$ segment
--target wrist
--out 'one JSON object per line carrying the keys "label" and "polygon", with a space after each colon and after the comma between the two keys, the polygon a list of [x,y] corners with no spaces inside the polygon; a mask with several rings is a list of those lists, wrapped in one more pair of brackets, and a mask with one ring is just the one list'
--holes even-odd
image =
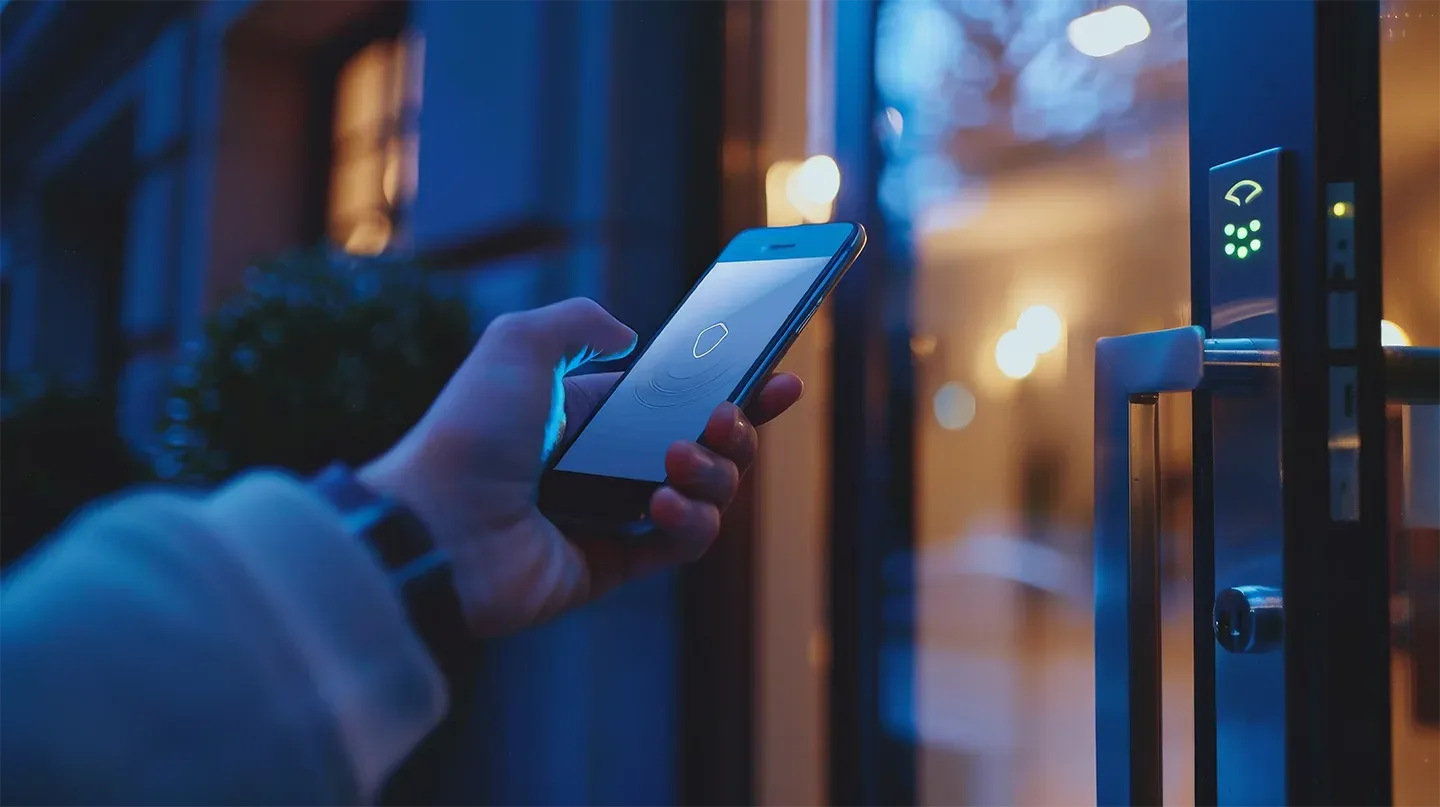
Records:
{"label": "wrist", "polygon": [[438,547],[427,524],[402,495],[399,484],[404,477],[393,474],[386,463],[374,463],[356,473],[337,463],[314,477],[310,485],[340,511],[354,537],[367,544],[391,581],[419,638],[426,645],[450,686],[452,696],[465,685],[474,644],[454,582],[452,565],[448,556]]}
{"label": "wrist", "polygon": [[396,448],[354,471],[357,481],[376,494],[401,503],[419,514],[412,497],[401,483],[404,473],[396,456]]}
{"label": "wrist", "polygon": [[413,514],[426,529],[431,539],[443,548],[444,544],[440,539],[437,520],[423,493],[425,487],[419,480],[418,463],[414,462],[406,445],[402,443],[354,472],[355,479],[363,486],[377,495],[401,505]]}
{"label": "wrist", "polygon": [[355,479],[373,492],[403,506],[423,524],[437,547],[452,555],[457,550],[453,516],[444,482],[447,477],[438,475],[434,470],[437,458],[430,456],[425,446],[408,434],[402,441],[355,472]]}

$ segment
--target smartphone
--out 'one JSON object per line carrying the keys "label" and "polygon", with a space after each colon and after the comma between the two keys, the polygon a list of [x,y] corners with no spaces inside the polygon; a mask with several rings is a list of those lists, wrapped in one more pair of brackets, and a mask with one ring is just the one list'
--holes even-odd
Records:
{"label": "smartphone", "polygon": [[671,443],[699,438],[717,405],[729,400],[744,408],[863,248],[867,237],[861,224],[841,223],[747,230],[736,236],[699,280],[607,396],[550,460],[540,482],[539,508],[554,520],[614,526],[646,524],[650,497],[666,480],[664,458]]}

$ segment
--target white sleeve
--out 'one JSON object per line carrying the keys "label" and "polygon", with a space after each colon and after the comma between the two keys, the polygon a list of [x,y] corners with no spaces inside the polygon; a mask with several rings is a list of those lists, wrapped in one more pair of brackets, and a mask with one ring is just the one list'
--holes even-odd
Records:
{"label": "white sleeve", "polygon": [[358,537],[348,534],[337,511],[304,486],[276,473],[253,474],[212,497],[202,509],[216,536],[249,571],[280,617],[292,643],[314,677],[317,694],[329,706],[363,793],[374,794],[389,773],[441,721],[448,706],[446,684],[406,617],[403,607],[376,559]]}
{"label": "white sleeve", "polygon": [[442,718],[448,706],[445,682],[415,633],[383,570],[360,539],[347,533],[339,513],[304,485],[280,473],[249,474],[207,498],[165,493],[136,494],[86,514],[7,579],[0,589],[0,679],[5,707],[0,714],[0,794],[6,802],[306,801],[371,802],[387,776]]}

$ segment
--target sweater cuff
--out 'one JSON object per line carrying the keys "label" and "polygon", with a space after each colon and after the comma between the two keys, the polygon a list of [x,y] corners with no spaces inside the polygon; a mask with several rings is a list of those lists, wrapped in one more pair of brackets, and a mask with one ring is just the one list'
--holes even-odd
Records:
{"label": "sweater cuff", "polygon": [[329,708],[364,795],[372,797],[397,766],[443,718],[449,706],[445,680],[409,622],[404,607],[381,566],[358,536],[349,534],[338,512],[307,486],[279,472],[257,472],[246,475],[209,498],[201,511],[214,533],[248,569],[280,617],[299,656],[310,669],[320,697]]}

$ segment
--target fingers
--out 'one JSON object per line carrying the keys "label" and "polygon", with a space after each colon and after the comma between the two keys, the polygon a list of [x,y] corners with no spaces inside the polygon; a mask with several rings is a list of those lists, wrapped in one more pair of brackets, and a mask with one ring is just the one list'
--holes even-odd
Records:
{"label": "fingers", "polygon": [[636,334],[591,300],[576,298],[533,310],[506,314],[494,319],[431,411],[431,423],[449,423],[455,430],[492,437],[487,462],[510,469],[518,477],[528,477],[553,453],[567,424],[561,377],[590,360],[619,358],[634,348]]}
{"label": "fingers", "polygon": [[769,379],[748,408],[748,414],[753,425],[762,425],[783,413],[798,401],[803,393],[803,382],[799,377],[791,373],[777,373]]}
{"label": "fingers", "polygon": [[733,404],[726,402],[718,406],[712,414],[700,439],[701,444],[738,467],[741,473],[748,468],[756,456],[758,440],[755,428],[741,410]]}
{"label": "fingers", "polygon": [[712,505],[721,511],[728,506],[738,491],[741,476],[753,461],[758,450],[755,429],[736,406],[726,403],[716,409],[706,427],[701,444],[683,441],[672,444],[665,457],[667,484],[675,493],[692,502]]}
{"label": "fingers", "polygon": [[[623,582],[681,563],[692,562],[702,557],[719,535],[722,513],[738,492],[741,475],[755,459],[758,443],[754,426],[735,405],[724,402],[713,413],[701,438],[704,445],[684,441],[673,444],[666,454],[667,483],[652,495],[649,511],[651,520],[664,539],[633,546],[608,538],[579,540],[578,545],[587,557],[592,573],[593,596]],[[770,381],[757,399],[758,411],[770,417],[780,414],[798,399],[800,391],[799,379],[787,373]],[[607,389],[611,381],[595,381],[594,387]]]}
{"label": "fingers", "polygon": [[635,346],[637,337],[635,332],[616,319],[597,303],[587,298],[573,298],[541,308],[502,315],[493,322],[482,337],[482,342],[489,341],[502,352],[525,357],[548,367],[558,368],[563,374],[593,360],[612,360],[628,355]]}
{"label": "fingers", "polygon": [[680,442],[671,446],[665,458],[668,485],[687,498],[712,504],[722,508],[728,505],[738,490],[741,471],[736,462],[694,443]]}
{"label": "fingers", "polygon": [[667,535],[669,547],[664,554],[673,562],[692,560],[702,555],[719,533],[721,514],[737,493],[742,473],[754,460],[757,445],[755,429],[737,407],[727,403],[718,407],[707,425],[703,438],[704,446],[689,442],[678,442],[670,447],[666,456],[667,484],[652,496],[650,515],[655,525]]}
{"label": "fingers", "polygon": [[706,427],[704,439],[708,447],[685,441],[674,443],[666,454],[667,483],[652,495],[649,511],[651,520],[664,539],[632,547],[610,539],[580,542],[595,575],[592,580],[597,592],[629,579],[700,558],[720,534],[721,514],[737,493],[742,471],[754,460],[756,443],[754,428],[736,406],[726,403],[717,408]]}
{"label": "fingers", "polygon": [[651,498],[650,507],[651,521],[663,535],[662,539],[633,544],[607,535],[572,535],[571,540],[584,556],[590,575],[587,598],[596,597],[626,582],[681,564],[698,560],[715,541],[720,529],[720,508],[711,503],[692,500],[668,486],[657,489]]}
{"label": "fingers", "polygon": [[[663,543],[649,545],[629,558],[629,573],[639,574],[676,563],[692,561],[703,555],[719,534],[721,515],[737,493],[741,476],[757,455],[758,440],[754,424],[732,403],[722,403],[707,422],[700,444],[681,442],[672,445],[666,456],[667,485],[656,491],[651,500],[650,513],[653,524],[668,537]],[[783,372],[769,380],[756,398],[751,408],[756,423],[767,421],[781,414],[798,400],[803,390],[800,378]]]}
{"label": "fingers", "polygon": [[612,536],[579,536],[571,538],[585,557],[590,573],[590,588],[588,596],[593,598],[623,583],[681,564],[696,561],[706,553],[720,533],[721,508],[710,502],[696,500],[683,495],[672,487],[663,486],[652,495],[649,509],[651,521],[664,538],[635,544],[617,540]]}
{"label": "fingers", "polygon": [[[722,403],[712,414],[698,443],[677,441],[666,453],[667,484],[654,492],[649,507],[651,521],[664,538],[635,545],[598,535],[571,535],[571,540],[585,556],[590,575],[589,597],[597,596],[623,582],[679,564],[699,559],[719,536],[722,513],[737,494],[741,477],[756,457],[758,445],[755,425],[771,421],[800,399],[804,387],[798,376],[782,372],[769,379],[752,401],[747,415],[732,403]],[[586,419],[618,380],[619,373],[603,373],[565,379],[566,419],[577,423]]]}
{"label": "fingers", "polygon": [[645,559],[658,564],[689,562],[701,557],[718,536],[720,527],[720,508],[712,503],[688,498],[669,486],[658,489],[652,497],[650,507],[651,518],[655,525],[667,535],[667,541],[654,547],[655,555]]}

